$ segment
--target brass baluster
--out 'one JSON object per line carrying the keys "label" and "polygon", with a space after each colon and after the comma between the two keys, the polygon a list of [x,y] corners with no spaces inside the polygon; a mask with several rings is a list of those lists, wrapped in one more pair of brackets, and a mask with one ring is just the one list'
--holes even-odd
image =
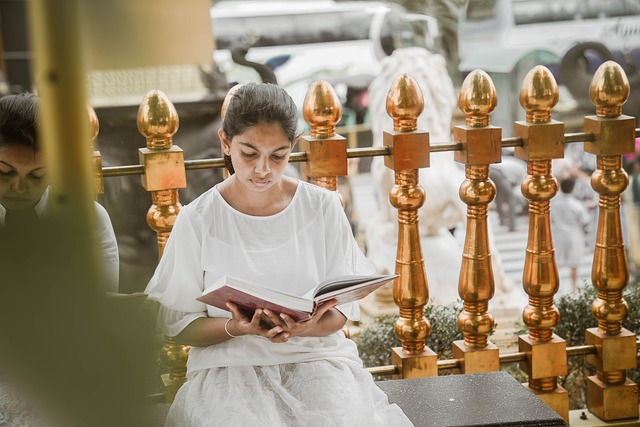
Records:
{"label": "brass baluster", "polygon": [[[179,121],[175,108],[163,92],[154,89],[147,94],[138,111],[138,129],[146,138],[148,147],[139,149],[139,159],[145,171],[141,178],[143,187],[152,193],[153,203],[147,214],[147,223],[157,234],[159,260],[162,255],[177,216],[181,208],[179,201],[178,188],[186,188],[186,173],[184,163],[184,152],[178,147],[173,145],[172,137],[178,129]],[[162,358],[167,364],[170,373],[163,375],[166,401],[172,402],[178,389],[186,380],[186,361],[189,347],[178,344],[169,337],[165,337]]]}
{"label": "brass baluster", "polygon": [[635,334],[623,328],[622,323],[628,312],[627,304],[621,296],[629,280],[629,273],[620,220],[620,195],[628,185],[628,175],[622,168],[622,155],[635,151],[635,118],[622,114],[622,106],[629,96],[630,86],[623,69],[613,61],[607,61],[599,67],[594,75],[589,89],[590,99],[596,107],[596,115],[584,117],[584,131],[594,134],[594,142],[585,142],[584,151],[597,155],[597,168],[591,178],[592,187],[599,193],[599,213],[592,271],[592,281],[597,290],[597,297],[592,306],[592,311],[598,322],[598,327],[588,329],[586,333],[586,344],[594,344],[597,349],[597,354],[588,356],[587,360],[597,368],[597,375],[589,377],[587,383],[587,404],[590,411],[600,418],[606,421],[638,417],[638,385],[627,378],[625,371],[637,367],[636,340]]}
{"label": "brass baluster", "polygon": [[529,228],[523,275],[523,288],[529,296],[529,303],[523,313],[523,320],[530,330],[529,334],[519,336],[519,351],[526,353],[527,362],[519,364],[529,377],[526,387],[569,422],[569,402],[567,390],[558,385],[557,376],[567,375],[567,363],[566,342],[553,332],[560,319],[560,314],[554,303],[554,296],[559,288],[559,278],[552,238],[550,219],[550,200],[557,193],[558,185],[551,173],[551,160],[564,157],[564,124],[551,119],[551,110],[558,100],[558,86],[551,72],[545,66],[537,66],[530,71],[525,78],[519,95],[520,103],[526,111],[526,122],[516,122],[514,134],[523,138],[523,146],[515,148],[515,155],[527,162],[528,173],[521,185],[522,192],[529,202]]}
{"label": "brass baluster", "polygon": [[384,132],[384,145],[390,148],[390,155],[384,158],[385,166],[395,171],[395,184],[390,193],[390,202],[398,211],[398,239],[395,272],[401,276],[394,281],[393,294],[394,301],[399,308],[400,315],[395,325],[395,332],[402,343],[402,347],[394,348],[392,354],[392,363],[400,367],[401,378],[413,378],[429,376],[437,376],[437,355],[424,344],[430,333],[430,324],[424,316],[424,308],[428,301],[429,292],[421,245],[418,218],[418,210],[425,202],[425,192],[419,184],[419,168],[429,167],[430,161],[429,133],[417,130],[417,120],[424,107],[424,99],[417,82],[407,74],[396,77],[390,88],[386,102],[386,109],[394,124],[394,132]]}
{"label": "brass baluster", "polygon": [[[104,179],[102,171],[102,160],[100,151],[94,149],[92,154],[93,172],[95,187],[95,195],[104,194]],[[90,124],[91,140],[92,148],[94,147],[95,141],[99,133],[99,121],[94,109],[87,103],[87,110]]]}
{"label": "brass baluster", "polygon": [[308,161],[301,165],[301,171],[304,176],[313,179],[314,184],[333,191],[337,191],[337,177],[347,175],[347,142],[345,138],[335,132],[336,125],[342,116],[342,108],[338,97],[333,88],[328,82],[319,80],[312,83],[306,95],[303,105],[303,115],[305,120],[310,126],[310,135],[300,136],[300,151],[306,152]]}
{"label": "brass baluster", "polygon": [[494,282],[488,238],[487,221],[488,204],[494,199],[496,192],[495,186],[489,178],[489,164],[501,162],[501,128],[490,125],[489,115],[497,106],[497,97],[495,88],[489,75],[481,70],[474,70],[465,79],[461,87],[458,105],[466,117],[466,125],[454,127],[454,140],[462,142],[462,150],[454,152],[454,160],[466,164],[466,179],[462,184],[459,191],[461,199],[468,205],[466,232],[458,289],[464,308],[458,319],[458,325],[465,339],[453,342],[453,354],[456,359],[461,359],[462,373],[472,373],[496,371],[499,369],[499,349],[487,339],[495,324],[493,316],[488,312],[488,304],[494,293]]}

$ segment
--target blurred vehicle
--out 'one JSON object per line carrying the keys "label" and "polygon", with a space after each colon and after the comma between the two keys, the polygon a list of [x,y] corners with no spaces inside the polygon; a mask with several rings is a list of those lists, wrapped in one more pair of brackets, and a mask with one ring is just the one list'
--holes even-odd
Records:
{"label": "blurred vehicle", "polygon": [[626,71],[632,86],[632,95],[625,108],[626,114],[636,115],[640,113],[640,96],[634,94],[634,85],[640,85],[640,0],[467,0],[460,12],[458,42],[460,61],[459,70],[463,75],[476,68],[480,68],[488,72],[494,80],[500,101],[491,121],[504,128],[506,137],[511,135],[514,120],[524,120],[524,112],[519,104],[517,95],[525,75],[534,65],[541,64],[547,66],[552,72],[561,86],[560,104],[556,110],[592,110],[588,95],[588,86],[597,66],[608,60],[616,60]]}
{"label": "blurred vehicle", "polygon": [[459,55],[462,60],[489,50],[502,49],[543,49],[561,57],[574,45],[584,42],[595,42],[603,44],[612,52],[628,53],[640,48],[640,1],[636,0],[496,0],[468,0],[461,11],[459,23]]}
{"label": "blurred vehicle", "polygon": [[399,47],[419,46],[430,50],[434,48],[438,34],[437,22],[433,17],[409,13],[397,4],[381,2],[336,2],[331,0],[309,1],[294,0],[290,1],[222,1],[211,7],[212,28],[216,45],[214,60],[231,84],[265,80],[277,83],[290,93],[297,105],[301,107],[309,85],[313,81],[321,79],[331,82],[347,108],[351,108],[357,116],[356,122],[363,121],[367,97],[363,93],[380,69],[379,61]]}

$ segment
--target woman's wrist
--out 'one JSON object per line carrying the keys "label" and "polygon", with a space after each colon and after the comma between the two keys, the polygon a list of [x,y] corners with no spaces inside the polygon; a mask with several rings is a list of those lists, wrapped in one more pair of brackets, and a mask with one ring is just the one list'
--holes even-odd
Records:
{"label": "woman's wrist", "polygon": [[226,333],[230,338],[234,338],[239,337],[242,335],[240,334],[234,334],[234,333],[230,331],[230,324],[233,320],[233,318],[229,318],[225,323],[224,325],[224,329]]}

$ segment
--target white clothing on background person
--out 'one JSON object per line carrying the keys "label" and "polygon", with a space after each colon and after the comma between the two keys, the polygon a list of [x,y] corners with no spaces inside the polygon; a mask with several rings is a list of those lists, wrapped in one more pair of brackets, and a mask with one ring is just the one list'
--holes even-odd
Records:
{"label": "white clothing on background person", "polygon": [[[94,203],[96,210],[96,232],[93,236],[99,244],[99,249],[105,276],[106,290],[110,292],[118,292],[119,280],[119,254],[114,230],[109,216],[105,208],[95,201]],[[35,206],[34,211],[40,219],[45,216],[47,212],[50,192],[50,187],[47,187],[41,198]],[[5,225],[6,209],[0,202],[0,227]]]}
{"label": "white clothing on background person", "polygon": [[[290,203],[284,210],[269,216],[252,216],[237,211],[224,200],[216,186],[183,208],[178,216],[161,260],[145,292],[149,298],[161,302],[159,321],[165,335],[176,336],[194,320],[204,316],[231,318],[230,313],[204,304],[196,300],[222,276],[228,275],[302,296],[321,281],[335,276],[374,273],[374,268],[357,246],[337,193],[298,180],[296,191]],[[294,337],[283,343],[275,343],[261,336],[245,335],[206,347],[192,347],[188,358],[186,383],[181,387],[169,412],[166,425],[183,427],[228,425],[319,426],[333,425],[406,426],[412,425],[397,405],[388,403],[387,397],[375,384],[370,374],[362,368],[355,344],[339,331],[324,337]],[[358,302],[336,307],[349,319],[359,320]]]}
{"label": "white clothing on background person", "polygon": [[591,220],[591,216],[585,204],[581,201],[571,194],[560,193],[552,199],[551,204],[550,215],[556,259],[559,267],[567,266],[570,267],[579,267],[584,253],[586,244],[587,228]]}

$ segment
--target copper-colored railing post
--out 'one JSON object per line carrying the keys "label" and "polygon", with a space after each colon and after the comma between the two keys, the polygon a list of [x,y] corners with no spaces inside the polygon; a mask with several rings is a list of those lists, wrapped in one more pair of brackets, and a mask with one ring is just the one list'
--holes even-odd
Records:
{"label": "copper-colored railing post", "polygon": [[[139,149],[139,159],[145,171],[141,178],[143,187],[152,193],[153,203],[147,214],[147,223],[157,234],[159,260],[162,256],[163,252],[181,206],[179,202],[178,189],[186,187],[186,175],[183,150],[172,144],[172,136],[177,131],[179,123],[176,109],[163,92],[156,90],[151,90],[139,107],[137,121],[140,132],[145,136],[147,141],[146,148]],[[165,337],[162,358],[170,372],[163,377],[167,402],[172,402],[178,389],[186,380],[186,361],[188,348],[178,344],[171,338]]]}
{"label": "copper-colored railing post", "polygon": [[528,237],[523,274],[523,288],[529,296],[529,303],[523,313],[523,321],[529,328],[529,334],[519,336],[519,351],[526,354],[528,360],[520,365],[530,380],[525,386],[565,419],[569,423],[569,402],[567,390],[558,385],[558,376],[567,375],[566,341],[554,334],[554,329],[560,318],[560,312],[554,304],[554,296],[559,288],[559,279],[550,224],[550,200],[557,193],[558,185],[551,173],[551,160],[564,157],[564,124],[551,119],[551,110],[558,100],[558,86],[551,72],[545,66],[537,66],[530,71],[525,78],[519,95],[520,103],[526,111],[526,122],[516,122],[514,135],[523,138],[523,146],[515,148],[515,155],[527,162],[528,173],[521,185],[522,193],[529,202],[529,222]]}
{"label": "copper-colored railing post", "polygon": [[394,124],[393,132],[384,132],[384,146],[389,147],[390,155],[384,158],[385,166],[395,171],[395,184],[390,193],[390,202],[398,211],[398,237],[395,272],[401,276],[394,281],[393,294],[394,301],[399,308],[399,317],[395,325],[395,332],[402,343],[402,347],[394,348],[392,354],[392,363],[399,367],[401,378],[413,378],[437,375],[437,354],[424,345],[430,333],[430,324],[424,316],[424,308],[428,301],[429,294],[424,261],[422,253],[418,217],[418,210],[425,202],[425,192],[419,184],[419,168],[429,167],[430,163],[429,136],[427,132],[417,130],[417,120],[424,107],[423,95],[416,81],[406,74],[396,77],[390,88],[386,101],[386,109]]}
{"label": "copper-colored railing post", "polygon": [[589,377],[587,383],[587,404],[590,411],[600,418],[606,421],[638,417],[638,385],[626,377],[626,370],[636,368],[637,364],[636,337],[634,333],[622,328],[622,321],[627,317],[628,307],[621,295],[629,280],[629,273],[620,220],[620,195],[626,188],[629,182],[628,176],[622,168],[622,154],[635,152],[635,118],[621,114],[622,106],[629,96],[630,86],[623,69],[613,61],[607,61],[599,67],[593,77],[589,90],[591,102],[596,105],[596,115],[584,117],[584,130],[594,134],[594,142],[585,142],[584,151],[597,156],[597,168],[591,178],[592,187],[599,193],[599,212],[591,280],[597,289],[597,297],[592,306],[592,311],[598,322],[598,327],[588,329],[586,333],[586,344],[594,344],[598,350],[595,356],[588,356],[588,361],[596,367],[598,375]]}
{"label": "copper-colored railing post", "polygon": [[312,83],[306,95],[303,105],[303,115],[305,120],[310,126],[310,135],[301,136],[299,142],[301,151],[307,153],[307,161],[301,165],[302,175],[312,179],[315,184],[332,191],[337,191],[337,177],[347,175],[347,140],[335,132],[336,126],[342,115],[342,108],[338,97],[333,88],[328,82],[319,80]]}
{"label": "copper-colored railing post", "polygon": [[487,216],[489,203],[494,199],[496,192],[495,186],[489,178],[489,164],[501,162],[501,128],[490,125],[489,116],[497,104],[497,94],[492,81],[488,74],[480,70],[474,70],[465,79],[462,85],[459,98],[459,106],[466,117],[466,125],[454,127],[454,139],[462,142],[462,150],[454,153],[455,160],[466,165],[466,178],[459,190],[460,198],[468,205],[466,232],[458,288],[459,294],[463,301],[464,308],[458,319],[458,325],[465,339],[453,342],[453,354],[455,359],[460,359],[463,373],[491,372],[499,370],[499,348],[487,339],[495,326],[494,318],[488,311],[489,300],[494,296],[494,282],[488,236]]}

